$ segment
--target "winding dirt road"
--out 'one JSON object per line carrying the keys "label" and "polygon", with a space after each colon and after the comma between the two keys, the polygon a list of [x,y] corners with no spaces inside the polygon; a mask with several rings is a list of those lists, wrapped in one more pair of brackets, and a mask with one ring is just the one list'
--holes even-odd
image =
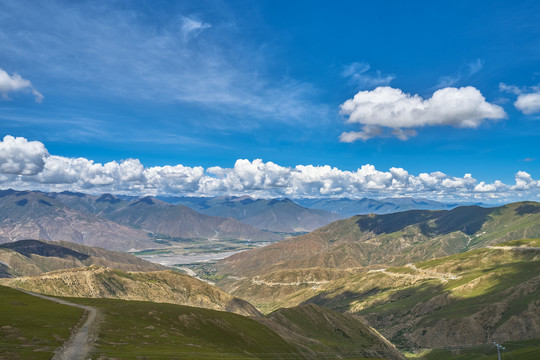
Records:
{"label": "winding dirt road", "polygon": [[422,269],[417,268],[414,264],[409,263],[406,266],[420,273],[419,274],[401,273],[397,273],[386,270],[388,269],[383,269],[369,270],[368,273],[372,273],[379,272],[389,275],[389,276],[422,279],[426,279],[433,278],[441,280],[443,282],[447,282],[448,280],[452,280],[459,279],[460,277],[452,274],[440,273],[428,270]]}
{"label": "winding dirt road", "polygon": [[23,290],[20,290],[30,295],[61,304],[76,307],[85,310],[87,314],[87,318],[84,324],[74,332],[72,334],[70,338],[65,342],[63,346],[57,349],[52,360],[82,360],[86,359],[92,347],[91,340],[92,340],[88,330],[94,330],[97,324],[96,318],[98,313],[96,308],[89,306],[82,305],[56,298]]}

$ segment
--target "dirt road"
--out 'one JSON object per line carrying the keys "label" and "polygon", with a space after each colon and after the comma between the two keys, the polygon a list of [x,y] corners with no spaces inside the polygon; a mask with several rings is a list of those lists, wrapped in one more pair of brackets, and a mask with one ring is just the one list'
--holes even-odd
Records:
{"label": "dirt road", "polygon": [[70,338],[65,342],[63,346],[57,349],[52,360],[82,360],[86,359],[92,347],[93,340],[89,334],[96,326],[97,309],[93,307],[74,303],[60,299],[39,294],[27,291],[21,290],[27,294],[58,303],[83,309],[86,310],[87,318],[84,324],[74,332],[72,334]]}

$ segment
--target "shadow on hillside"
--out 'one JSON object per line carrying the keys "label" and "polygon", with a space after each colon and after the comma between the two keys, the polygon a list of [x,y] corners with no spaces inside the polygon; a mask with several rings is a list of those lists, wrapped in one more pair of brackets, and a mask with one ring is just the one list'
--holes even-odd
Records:
{"label": "shadow on hillside", "polygon": [[522,216],[528,214],[532,214],[539,213],[540,211],[540,204],[536,205],[530,204],[526,204],[528,205],[523,205],[518,207],[515,209],[515,213],[520,216]]}
{"label": "shadow on hillside", "polygon": [[469,236],[479,231],[488,219],[488,215],[492,213],[496,208],[484,208],[477,206],[464,206],[449,210],[432,211],[426,210],[415,210],[376,216],[369,215],[360,217],[357,221],[359,228],[363,231],[370,231],[376,234],[386,233],[387,234],[402,230],[406,227],[412,225],[417,225],[424,236],[432,236],[443,235],[457,231],[461,231]]}

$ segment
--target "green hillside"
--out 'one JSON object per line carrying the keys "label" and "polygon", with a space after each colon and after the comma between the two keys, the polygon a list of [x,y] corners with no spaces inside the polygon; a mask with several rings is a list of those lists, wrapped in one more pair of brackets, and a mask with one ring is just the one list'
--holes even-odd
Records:
{"label": "green hillside", "polygon": [[60,346],[69,338],[71,331],[82,315],[83,310],[69,306],[59,304],[32,296],[4,286],[0,286],[0,359],[50,359],[55,349]]}
{"label": "green hillside", "polygon": [[[96,307],[104,316],[95,345],[94,356],[101,358],[144,359],[293,359],[334,359],[338,358],[365,359],[361,354],[365,350],[380,354],[379,359],[404,359],[389,343],[372,333],[362,342],[356,345],[354,349],[348,348],[349,357],[339,347],[340,342],[351,341],[335,330],[342,323],[333,323],[327,320],[318,323],[319,327],[303,330],[309,335],[324,336],[327,342],[333,342],[333,350],[326,347],[306,350],[306,344],[301,347],[262,323],[239,315],[212,310],[176,305],[145,302],[102,299],[68,299],[71,301]],[[301,310],[296,312],[297,318],[290,320],[287,326],[309,322]],[[353,335],[356,340],[370,331],[360,322],[356,321],[356,325],[353,329],[358,331],[358,326],[362,327],[362,333]],[[320,344],[320,340],[307,338],[309,345]],[[357,355],[350,355],[356,350]],[[328,309],[326,313],[334,313]],[[324,320],[324,316],[318,317]]]}
{"label": "green hillside", "polygon": [[177,305],[146,302],[103,299],[70,299],[70,301],[97,307],[104,316],[95,346],[95,356],[104,358],[137,359],[253,359],[263,358],[284,359],[302,359],[300,353],[275,333],[266,327],[251,319],[230,313]]}

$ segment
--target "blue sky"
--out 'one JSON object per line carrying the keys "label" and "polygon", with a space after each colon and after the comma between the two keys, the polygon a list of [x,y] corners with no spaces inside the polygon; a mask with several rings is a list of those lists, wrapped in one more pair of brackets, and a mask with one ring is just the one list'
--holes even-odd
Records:
{"label": "blue sky", "polygon": [[[0,133],[43,143],[45,157],[82,158],[102,164],[136,158],[145,168],[171,166],[233,169],[238,159],[259,160],[293,170],[299,165],[327,166],[351,173],[368,163],[387,175],[392,167],[404,169],[413,177],[442,171],[448,179],[464,179],[467,173],[477,180],[465,193],[404,185],[398,190],[387,182],[382,193],[379,181],[358,191],[354,196],[421,195],[421,189],[432,191],[425,197],[454,198],[479,195],[474,186],[502,181],[508,198],[518,198],[516,174],[529,174],[528,188],[520,196],[538,198],[540,118],[540,25],[540,4],[532,1],[509,2],[497,1],[370,1],[271,1],[105,1],[69,2],[3,1],[0,5]],[[48,180],[23,177],[39,175],[48,162],[43,160],[36,171],[5,170],[4,186],[69,188],[102,190],[74,181]],[[347,195],[347,188],[324,176],[315,180],[317,191],[288,184],[281,195]],[[209,193],[260,192],[260,196],[273,194],[284,180],[255,185],[222,184]],[[195,187],[149,187],[154,191],[203,194],[205,188],[199,181]],[[132,185],[104,190],[148,191],[148,185]],[[503,190],[496,186],[481,193],[482,200]]]}

